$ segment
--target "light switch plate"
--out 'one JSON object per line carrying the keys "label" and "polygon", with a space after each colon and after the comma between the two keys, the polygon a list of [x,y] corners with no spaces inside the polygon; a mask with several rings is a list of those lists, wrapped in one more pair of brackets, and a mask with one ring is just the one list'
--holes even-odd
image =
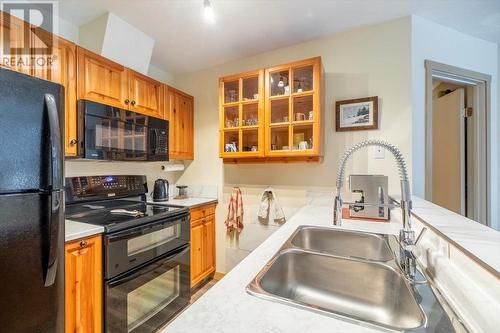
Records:
{"label": "light switch plate", "polygon": [[373,152],[373,158],[376,159],[385,159],[385,149],[381,147],[375,146]]}

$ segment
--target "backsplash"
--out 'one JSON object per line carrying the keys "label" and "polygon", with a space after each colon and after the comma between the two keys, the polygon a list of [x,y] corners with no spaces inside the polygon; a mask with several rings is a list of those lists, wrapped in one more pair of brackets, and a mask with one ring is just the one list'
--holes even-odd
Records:
{"label": "backsplash", "polygon": [[159,178],[167,179],[171,184],[175,184],[181,173],[182,172],[166,172],[162,170],[162,165],[167,165],[173,162],[129,162],[107,161],[68,160],[65,160],[65,177],[99,175],[145,175],[147,178],[149,192],[153,190],[154,181]]}

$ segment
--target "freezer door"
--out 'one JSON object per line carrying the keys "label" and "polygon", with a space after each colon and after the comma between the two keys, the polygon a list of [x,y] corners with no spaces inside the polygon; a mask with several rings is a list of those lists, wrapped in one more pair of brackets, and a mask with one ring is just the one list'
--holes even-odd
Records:
{"label": "freezer door", "polygon": [[0,271],[0,285],[2,290],[0,300],[0,332],[28,333],[37,332],[43,333],[64,332],[64,326],[64,227],[62,211],[60,204],[62,198],[57,196],[39,193],[0,195]]}
{"label": "freezer door", "polygon": [[9,70],[0,68],[0,171],[0,193],[8,193],[58,189],[62,188],[62,144],[64,117],[64,88],[59,85]]}

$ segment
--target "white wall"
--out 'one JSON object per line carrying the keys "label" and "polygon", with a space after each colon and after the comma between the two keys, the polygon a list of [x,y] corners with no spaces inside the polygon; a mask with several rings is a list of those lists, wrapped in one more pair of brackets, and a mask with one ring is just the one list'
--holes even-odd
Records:
{"label": "white wall", "polygon": [[[413,192],[420,197],[425,197],[425,73],[424,60],[430,60],[490,75],[492,79],[491,86],[491,132],[489,133],[492,147],[496,146],[498,131],[498,120],[499,122],[497,103],[499,97],[497,93],[497,79],[498,71],[497,44],[476,38],[416,16],[412,16],[411,21],[411,83],[412,135],[413,179]],[[491,152],[491,180],[492,186],[491,190],[492,224],[498,228],[500,218],[497,206],[499,184],[498,173],[498,159],[499,153],[493,148]]]}
{"label": "white wall", "polygon": [[[226,242],[224,222],[227,211],[227,199],[232,186],[237,184],[243,189],[246,215],[244,222],[249,227],[240,234],[239,244],[257,244],[270,232],[266,226],[259,225],[254,213],[257,196],[268,185],[272,185],[282,197],[282,203],[291,215],[298,200],[305,200],[305,194],[309,189],[328,188],[333,193],[337,164],[342,153],[353,144],[369,138],[382,138],[399,146],[407,158],[411,175],[411,146],[410,83],[410,18],[408,17],[299,44],[231,62],[209,69],[175,77],[175,86],[195,96],[195,160],[189,165],[178,181],[187,184],[218,184],[220,201],[217,211],[217,271],[226,271],[226,250],[232,252],[235,248],[244,252],[246,246]],[[323,163],[313,164],[224,165],[218,157],[218,77],[266,67],[320,55],[323,62],[325,83],[324,90],[325,154]],[[336,100],[370,96],[379,95],[379,130],[369,131],[335,133],[334,106]],[[361,151],[355,155],[346,173],[381,173],[389,175],[391,192],[399,192],[399,182],[395,165],[391,156],[387,155],[384,160],[373,160],[369,151]],[[294,198],[297,194],[303,198]]]}

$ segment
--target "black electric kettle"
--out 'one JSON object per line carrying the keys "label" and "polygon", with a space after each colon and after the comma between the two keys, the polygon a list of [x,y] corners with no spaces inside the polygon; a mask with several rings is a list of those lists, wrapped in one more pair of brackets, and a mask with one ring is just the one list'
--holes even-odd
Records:
{"label": "black electric kettle", "polygon": [[168,180],[164,179],[157,179],[154,184],[153,197],[153,201],[160,202],[169,200],[169,184]]}

